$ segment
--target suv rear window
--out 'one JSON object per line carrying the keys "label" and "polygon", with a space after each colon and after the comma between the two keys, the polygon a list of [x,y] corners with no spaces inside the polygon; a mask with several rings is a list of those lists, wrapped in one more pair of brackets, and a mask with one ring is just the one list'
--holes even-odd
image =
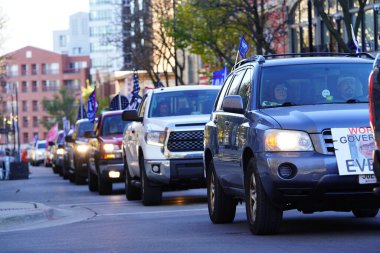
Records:
{"label": "suv rear window", "polygon": [[368,93],[367,80],[372,67],[370,63],[366,64],[338,63],[336,64],[311,64],[275,66],[267,67],[263,68],[259,90],[260,88],[259,106],[262,108],[289,105],[301,105],[331,103],[364,102],[368,102]]}
{"label": "suv rear window", "polygon": [[212,110],[215,100],[219,90],[190,90],[186,91],[181,91],[160,93],[156,93],[152,95],[152,99],[149,110],[148,117],[154,117],[177,116],[191,115],[204,114],[210,114]]}

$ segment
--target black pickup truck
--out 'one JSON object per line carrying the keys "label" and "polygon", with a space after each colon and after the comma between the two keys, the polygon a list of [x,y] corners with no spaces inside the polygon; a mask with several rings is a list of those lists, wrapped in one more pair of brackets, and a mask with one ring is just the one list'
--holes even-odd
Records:
{"label": "black pickup truck", "polygon": [[[379,73],[380,65],[380,54],[378,54],[374,62],[372,71],[370,75],[369,82],[369,108],[370,124],[372,129],[375,142],[377,148],[373,152],[373,169],[378,182],[380,182],[380,153],[379,149],[380,145],[380,77]],[[376,188],[375,187],[375,191],[380,194],[380,187]]]}

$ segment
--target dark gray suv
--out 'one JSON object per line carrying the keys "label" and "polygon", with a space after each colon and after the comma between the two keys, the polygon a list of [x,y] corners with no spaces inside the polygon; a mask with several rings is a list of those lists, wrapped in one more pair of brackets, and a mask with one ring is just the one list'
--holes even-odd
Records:
{"label": "dark gray suv", "polygon": [[374,180],[371,159],[365,155],[370,147],[367,142],[373,139],[369,126],[367,80],[373,64],[373,56],[364,53],[352,55],[348,54],[321,54],[269,56],[257,56],[241,61],[226,79],[216,101],[210,120],[206,125],[204,136],[204,162],[207,184],[209,216],[213,223],[228,223],[234,220],[237,202],[245,201],[247,218],[251,232],[255,234],[273,234],[279,231],[284,210],[296,209],[304,213],[312,213],[316,211],[352,211],[356,217],[373,217],[377,215],[380,205],[380,198],[371,190],[379,184]]}

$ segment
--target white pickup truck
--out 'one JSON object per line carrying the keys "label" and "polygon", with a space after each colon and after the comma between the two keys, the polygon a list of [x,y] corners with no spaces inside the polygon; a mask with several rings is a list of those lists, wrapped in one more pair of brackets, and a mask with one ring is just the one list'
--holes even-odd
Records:
{"label": "white pickup truck", "polygon": [[204,125],[209,119],[219,88],[214,86],[179,86],[161,88],[150,90],[146,93],[138,110],[127,110],[123,112],[123,121],[132,121],[123,132],[123,152],[126,194],[127,200],[137,200],[142,199],[143,205],[159,205],[162,200],[162,191],[205,187],[205,180],[202,161]]}

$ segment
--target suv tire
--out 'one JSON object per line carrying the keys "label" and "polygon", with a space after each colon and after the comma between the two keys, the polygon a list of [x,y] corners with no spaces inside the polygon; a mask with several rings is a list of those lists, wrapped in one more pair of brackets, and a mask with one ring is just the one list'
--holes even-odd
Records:
{"label": "suv tire", "polygon": [[144,206],[147,206],[160,205],[162,201],[162,190],[158,187],[154,187],[149,184],[149,181],[146,175],[144,163],[144,159],[141,155],[139,165],[140,163],[141,181],[141,192],[142,202]]}
{"label": "suv tire", "polygon": [[98,183],[98,190],[100,195],[107,195],[112,193],[112,183],[109,182],[104,179],[101,175],[99,171],[98,172],[98,177],[97,175]]}
{"label": "suv tire", "polygon": [[215,174],[215,171],[212,159],[208,164],[207,183],[207,197],[209,216],[211,220],[214,224],[232,223],[235,217],[236,211],[236,207],[237,203],[232,197],[225,194],[223,188],[222,188],[218,179]]}
{"label": "suv tire", "polygon": [[125,192],[127,200],[131,201],[134,200],[141,200],[141,189],[133,185],[132,180],[130,175],[129,170],[127,163],[127,162],[124,158],[124,164],[125,182]]}
{"label": "suv tire", "polygon": [[254,234],[259,235],[276,234],[280,228],[282,220],[283,211],[275,207],[267,196],[263,188],[260,178],[256,173],[255,159],[251,158],[248,165],[245,177],[246,203],[246,212],[247,218],[249,225],[250,231]]}
{"label": "suv tire", "polygon": [[93,172],[92,174],[90,167],[88,170],[88,185],[89,191],[94,192],[98,190],[98,186],[97,177]]}
{"label": "suv tire", "polygon": [[360,218],[370,218],[374,217],[378,214],[379,210],[379,208],[359,208],[357,209],[352,210],[352,211],[355,216],[355,217]]}

